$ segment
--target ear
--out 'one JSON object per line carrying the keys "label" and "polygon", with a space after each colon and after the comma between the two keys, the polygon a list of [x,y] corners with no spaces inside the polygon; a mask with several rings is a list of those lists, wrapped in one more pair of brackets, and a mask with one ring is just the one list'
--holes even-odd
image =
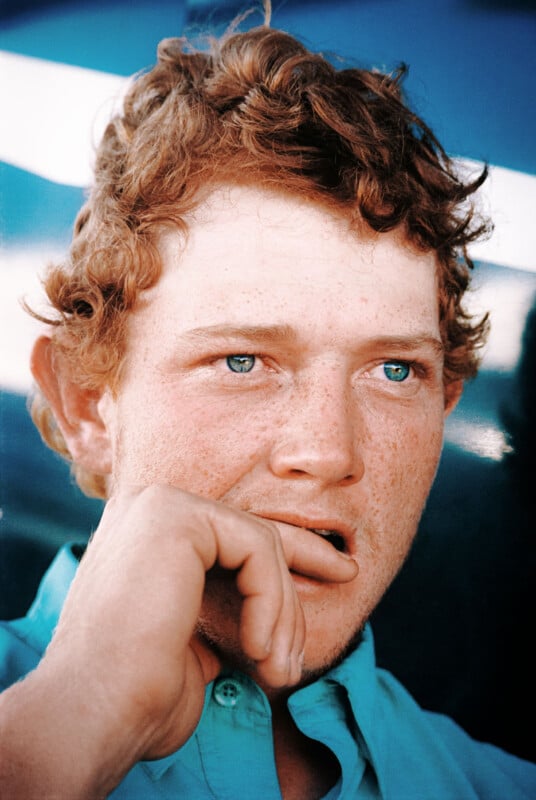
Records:
{"label": "ear", "polygon": [[99,412],[99,401],[103,392],[84,389],[71,379],[67,367],[48,336],[41,336],[34,344],[31,359],[31,369],[34,377],[50,406],[74,462],[88,470],[103,474],[111,474],[112,456],[111,436]]}
{"label": "ear", "polygon": [[454,410],[461,396],[463,389],[463,380],[458,380],[447,383],[444,390],[445,404],[445,410],[444,414],[445,418]]}

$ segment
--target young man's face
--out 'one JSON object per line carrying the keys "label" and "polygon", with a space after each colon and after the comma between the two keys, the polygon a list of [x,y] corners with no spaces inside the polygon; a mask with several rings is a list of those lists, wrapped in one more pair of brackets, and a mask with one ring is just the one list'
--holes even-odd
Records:
{"label": "young man's face", "polygon": [[[258,515],[304,527],[339,531],[339,544],[357,559],[360,574],[349,584],[336,585],[295,577],[308,624],[304,669],[314,671],[327,667],[347,646],[384,593],[407,554],[435,471],[440,451],[445,410],[434,255],[415,251],[397,232],[372,237],[351,233],[346,222],[314,204],[254,189],[234,188],[215,192],[194,214],[186,244],[179,233],[167,233],[161,243],[165,271],[157,286],[145,294],[130,321],[127,363],[119,393],[106,414],[113,443],[113,485],[168,483]],[[232,580],[208,579],[200,625],[205,636],[238,659],[237,624],[240,603]]]}

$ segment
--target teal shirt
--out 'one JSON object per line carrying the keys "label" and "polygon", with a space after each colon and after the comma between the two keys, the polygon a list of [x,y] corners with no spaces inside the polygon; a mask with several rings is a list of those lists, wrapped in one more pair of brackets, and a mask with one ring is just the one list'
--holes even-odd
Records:
{"label": "teal shirt", "polygon": [[[493,746],[474,741],[448,717],[422,710],[391,674],[376,667],[372,634],[368,626],[358,647],[348,658],[313,684],[292,694],[288,705],[298,728],[310,738],[320,741],[333,751],[341,766],[341,778],[323,800],[378,800],[534,800],[536,796],[536,766],[506,753]],[[265,695],[247,675],[226,671],[207,687],[204,709],[196,731],[180,750],[161,760],[137,763],[110,797],[114,800],[180,800],[277,800],[281,798],[274,761],[270,707]],[[50,639],[78,562],[68,546],[62,549],[42,581],[36,600],[25,618],[0,624],[0,688],[5,688],[36,666]]]}

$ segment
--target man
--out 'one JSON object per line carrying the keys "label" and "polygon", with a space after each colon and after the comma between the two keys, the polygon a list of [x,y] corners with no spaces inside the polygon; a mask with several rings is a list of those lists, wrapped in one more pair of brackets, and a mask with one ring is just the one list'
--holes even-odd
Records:
{"label": "man", "polygon": [[64,549],[47,575],[28,618],[4,626],[4,692],[0,699],[1,797],[30,798],[336,798],[529,798],[536,785],[536,768],[491,746],[475,743],[448,719],[422,711],[390,675],[375,668],[369,617],[406,557],[439,460],[444,419],[460,396],[463,380],[474,373],[486,323],[469,320],[460,305],[468,280],[467,242],[483,231],[464,203],[484,178],[464,186],[431,133],[402,103],[397,77],[359,70],[337,71],[286,34],[264,27],[215,42],[210,53],[187,52],[179,39],[161,43],[158,66],[133,84],[122,116],[111,121],[98,151],[94,188],[76,224],[70,262],[50,271],[45,285],[52,306],[51,333],[36,342],[31,365],[41,390],[33,414],[48,442],[71,459],[80,486],[109,501],[85,555]]}

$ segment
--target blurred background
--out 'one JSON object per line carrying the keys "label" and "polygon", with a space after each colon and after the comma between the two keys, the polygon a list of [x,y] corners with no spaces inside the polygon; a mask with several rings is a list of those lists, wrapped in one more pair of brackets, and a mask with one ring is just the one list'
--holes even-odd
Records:
{"label": "blurred background", "polygon": [[[469,384],[457,410],[448,421],[445,451],[412,555],[373,618],[379,662],[393,671],[424,706],[451,714],[472,734],[525,757],[536,758],[532,728],[534,713],[534,662],[530,639],[534,624],[535,511],[536,309],[536,109],[534,90],[536,67],[536,3],[528,0],[274,0],[272,24],[294,34],[310,48],[342,59],[341,63],[392,70],[402,61],[411,67],[405,87],[413,107],[428,121],[449,153],[471,171],[488,162],[491,174],[479,200],[496,225],[492,238],[474,247],[475,289],[468,302],[475,311],[490,310],[492,331],[479,377]],[[222,31],[232,18],[250,7],[247,2],[203,0],[86,0],[0,0],[0,514],[0,618],[13,618],[26,612],[41,575],[58,548],[67,541],[85,541],[98,520],[102,505],[83,496],[74,485],[67,466],[41,443],[26,410],[31,381],[27,359],[39,326],[21,310],[23,296],[40,308],[39,273],[67,249],[73,221],[91,177],[93,146],[125,89],[127,76],[154,63],[157,42],[166,36]],[[245,24],[262,23],[258,9]]]}

